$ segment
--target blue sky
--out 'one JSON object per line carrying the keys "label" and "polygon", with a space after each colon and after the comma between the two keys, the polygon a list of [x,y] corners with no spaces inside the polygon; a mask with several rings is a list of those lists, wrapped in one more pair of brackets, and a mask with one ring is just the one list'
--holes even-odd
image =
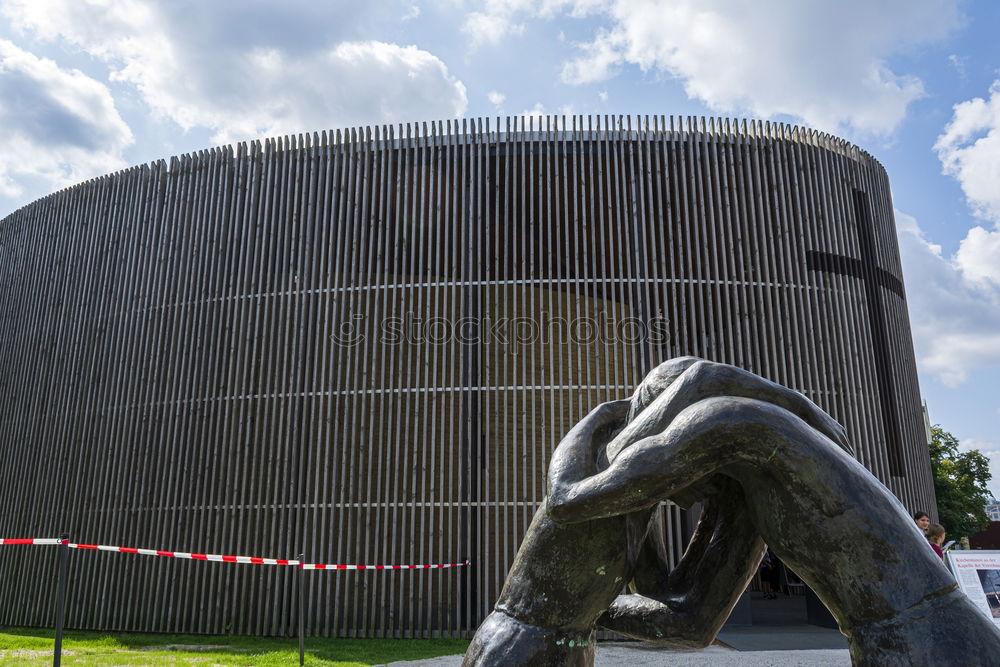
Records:
{"label": "blue sky", "polygon": [[776,119],[828,130],[867,149],[886,166],[892,186],[922,390],[932,419],[993,459],[994,494],[1000,496],[1000,45],[1000,2],[947,0],[755,0],[387,0],[380,2],[285,0],[281,2],[185,0],[0,0],[0,216],[52,191],[123,167],[230,141],[361,124],[529,113],[726,115]]}

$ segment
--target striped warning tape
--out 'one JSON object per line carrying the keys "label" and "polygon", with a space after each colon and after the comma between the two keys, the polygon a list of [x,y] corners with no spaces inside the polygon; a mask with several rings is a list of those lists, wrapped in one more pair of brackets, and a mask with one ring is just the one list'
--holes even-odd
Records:
{"label": "striped warning tape", "polygon": [[178,558],[218,562],[224,562],[250,564],[277,565],[286,565],[299,566],[299,561],[295,560],[212,554],[159,550],[117,546],[86,544],[68,543],[69,548],[85,550],[93,550],[126,553],[142,555]]}
{"label": "striped warning tape", "polygon": [[403,565],[357,565],[335,564],[313,564],[305,563],[301,565],[301,568],[307,570],[363,570],[367,569],[382,570],[423,569],[438,569],[458,567],[469,565],[471,561],[466,561],[459,563],[433,564]]}
{"label": "striped warning tape", "polygon": [[0,545],[58,545],[64,541],[57,538],[0,538]]}
{"label": "striped warning tape", "polygon": [[102,551],[218,562],[287,566],[292,566],[307,570],[393,570],[416,569],[438,569],[458,567],[469,565],[469,561],[457,563],[404,565],[362,565],[305,563],[292,559],[281,559],[159,550],[106,545],[73,543],[55,538],[0,538],[0,544],[58,545],[64,543],[71,549]]}

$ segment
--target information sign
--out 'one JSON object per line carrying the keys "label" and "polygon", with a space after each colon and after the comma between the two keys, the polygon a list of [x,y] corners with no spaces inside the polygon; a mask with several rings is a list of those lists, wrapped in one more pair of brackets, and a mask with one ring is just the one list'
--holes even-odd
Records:
{"label": "information sign", "polygon": [[995,624],[1000,628],[1000,551],[970,550],[946,551],[947,561],[960,587],[979,608],[992,619]]}

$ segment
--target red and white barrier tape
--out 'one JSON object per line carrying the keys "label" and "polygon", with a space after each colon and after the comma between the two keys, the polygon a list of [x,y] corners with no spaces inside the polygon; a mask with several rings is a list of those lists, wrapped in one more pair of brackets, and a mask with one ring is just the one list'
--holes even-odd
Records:
{"label": "red and white barrier tape", "polygon": [[93,550],[126,553],[151,556],[157,556],[208,561],[250,564],[277,565],[288,565],[299,566],[299,561],[295,560],[226,555],[195,553],[103,545],[68,543],[69,548],[85,550]]}
{"label": "red and white barrier tape", "polygon": [[64,541],[57,538],[0,538],[0,545],[58,545]]}
{"label": "red and white barrier tape", "polygon": [[458,567],[469,565],[469,560],[459,563],[433,564],[403,565],[356,565],[334,564],[316,564],[304,563],[300,567],[306,570],[363,570],[367,569],[382,570],[423,569],[438,569]]}
{"label": "red and white barrier tape", "polygon": [[[183,552],[105,545],[71,543],[65,540],[68,547],[74,549],[103,551],[218,562],[288,566],[294,566],[306,570],[395,570],[418,569],[439,569],[459,567],[469,565],[469,561],[457,563],[404,565],[362,565],[303,563],[298,560]],[[65,542],[59,538],[0,538],[0,544],[47,545],[58,545]]]}

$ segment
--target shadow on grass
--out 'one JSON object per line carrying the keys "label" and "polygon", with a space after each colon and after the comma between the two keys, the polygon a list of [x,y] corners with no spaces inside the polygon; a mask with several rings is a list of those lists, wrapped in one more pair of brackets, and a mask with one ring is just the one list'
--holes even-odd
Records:
{"label": "shadow on grass", "polygon": [[[251,637],[228,635],[175,635],[105,632],[67,631],[64,635],[64,648],[68,651],[166,651],[232,659],[231,664],[253,664],[245,662],[253,656],[269,655],[287,665],[290,657],[297,662],[298,642],[296,637]],[[404,660],[416,660],[463,653],[470,642],[463,639],[350,639],[309,638],[305,642],[307,664],[335,664],[342,663],[368,665]],[[31,628],[0,628],[0,649],[51,650],[54,634],[51,629]]]}

